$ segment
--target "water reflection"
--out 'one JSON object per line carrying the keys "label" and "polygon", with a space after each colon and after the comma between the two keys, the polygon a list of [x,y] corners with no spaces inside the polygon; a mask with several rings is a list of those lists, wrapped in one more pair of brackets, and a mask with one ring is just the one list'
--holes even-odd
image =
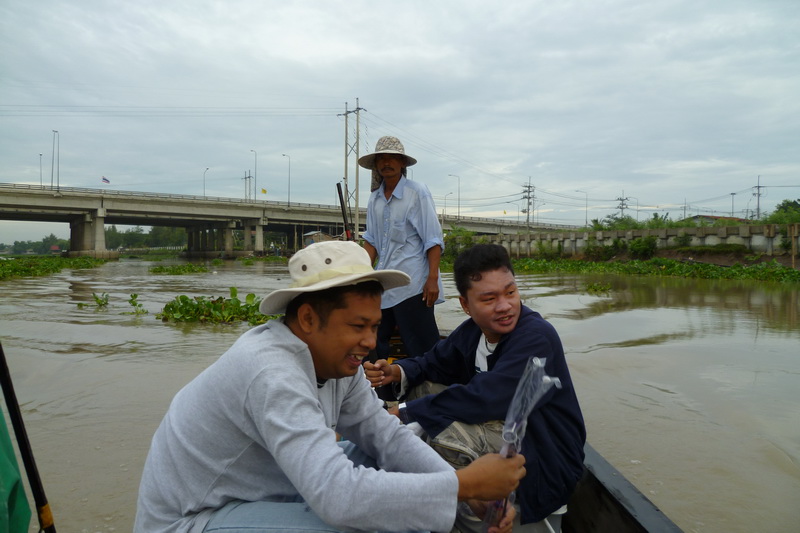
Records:
{"label": "water reflection", "polygon": [[[800,297],[797,289],[778,284],[745,281],[701,280],[674,278],[587,275],[583,276],[556,277],[544,276],[535,279],[534,287],[547,289],[535,295],[541,297],[560,296],[566,294],[585,293],[587,285],[595,283],[611,287],[607,297],[598,299],[579,309],[571,310],[562,316],[579,319],[610,313],[624,312],[634,309],[663,308],[706,308],[713,311],[721,318],[733,316],[740,320],[742,313],[759,326],[777,330],[796,331],[800,325]],[[529,287],[523,283],[523,291]]]}

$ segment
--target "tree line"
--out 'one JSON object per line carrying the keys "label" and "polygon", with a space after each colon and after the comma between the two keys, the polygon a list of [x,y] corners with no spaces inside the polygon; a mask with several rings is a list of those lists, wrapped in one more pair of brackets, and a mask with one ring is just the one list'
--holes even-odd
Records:
{"label": "tree line", "polygon": [[[147,233],[140,225],[120,232],[114,224],[105,228],[106,249],[112,250],[123,248],[132,248],[178,246],[186,246],[187,238],[185,229],[181,227],[161,227],[153,226]],[[10,245],[0,242],[0,249],[15,255],[20,255],[31,253],[38,255],[47,255],[69,249],[69,240],[58,238],[52,233],[39,241],[16,241]]]}
{"label": "tree line", "polygon": [[592,219],[590,223],[590,229],[594,231],[617,230],[680,228],[688,225],[705,226],[737,226],[749,224],[791,224],[800,223],[800,199],[794,200],[786,199],[777,205],[775,210],[756,220],[745,220],[729,217],[713,217],[713,223],[710,216],[697,221],[684,219],[678,220],[672,220],[669,214],[661,215],[654,213],[652,218],[641,221],[635,219],[629,215],[623,215],[616,213],[607,216],[603,219]]}

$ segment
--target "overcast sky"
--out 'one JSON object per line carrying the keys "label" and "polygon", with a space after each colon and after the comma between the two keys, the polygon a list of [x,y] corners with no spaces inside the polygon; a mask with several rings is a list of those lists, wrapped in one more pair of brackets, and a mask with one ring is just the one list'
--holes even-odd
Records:
{"label": "overcast sky", "polygon": [[[333,204],[345,167],[345,110],[360,104],[360,154],[371,152],[380,135],[397,135],[417,162],[409,176],[428,185],[441,212],[524,219],[523,186],[534,187],[533,221],[576,225],[617,212],[621,197],[639,220],[667,213],[674,219],[698,213],[742,216],[800,196],[800,1],[738,0],[474,1],[214,1],[0,0],[0,183],[157,192],[244,198],[247,172],[254,174],[258,199]],[[0,241],[37,240],[52,232],[67,239],[68,225],[0,221]],[[370,176],[360,172],[360,205],[365,206]],[[356,114],[348,118],[350,144],[356,141]],[[349,188],[355,189],[355,156],[349,158]]]}

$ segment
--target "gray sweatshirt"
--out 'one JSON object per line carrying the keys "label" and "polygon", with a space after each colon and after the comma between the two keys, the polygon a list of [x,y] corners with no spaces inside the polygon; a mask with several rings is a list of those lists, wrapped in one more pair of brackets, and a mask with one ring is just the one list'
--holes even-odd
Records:
{"label": "gray sweatshirt", "polygon": [[[202,532],[213,512],[232,500],[255,501],[300,494],[323,521],[340,529],[449,531],[455,519],[458,481],[454,471],[427,445],[386,412],[360,369],[356,376],[328,381],[318,389],[311,355],[307,346],[280,321],[274,320],[245,332],[221,357],[177,393],[154,436],[141,479],[134,533]],[[381,470],[355,466],[336,443],[335,431],[376,459]]]}

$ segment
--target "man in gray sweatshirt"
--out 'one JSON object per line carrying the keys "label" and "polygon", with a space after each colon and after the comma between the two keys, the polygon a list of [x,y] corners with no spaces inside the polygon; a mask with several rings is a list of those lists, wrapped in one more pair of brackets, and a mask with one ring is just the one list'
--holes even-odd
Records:
{"label": "man in gray sweatshirt", "polygon": [[[514,490],[525,473],[522,459],[488,455],[457,472],[385,410],[366,379],[360,363],[374,345],[381,316],[381,291],[408,283],[408,275],[396,270],[373,271],[366,251],[355,243],[334,241],[314,244],[296,253],[289,262],[292,287],[275,291],[261,301],[261,313],[286,315],[247,331],[232,347],[177,394],[153,438],[141,481],[134,532],[216,532],[329,531],[352,530],[391,531],[412,530],[449,531],[453,526],[458,501],[501,499]],[[510,532],[513,511],[493,532]]]}

